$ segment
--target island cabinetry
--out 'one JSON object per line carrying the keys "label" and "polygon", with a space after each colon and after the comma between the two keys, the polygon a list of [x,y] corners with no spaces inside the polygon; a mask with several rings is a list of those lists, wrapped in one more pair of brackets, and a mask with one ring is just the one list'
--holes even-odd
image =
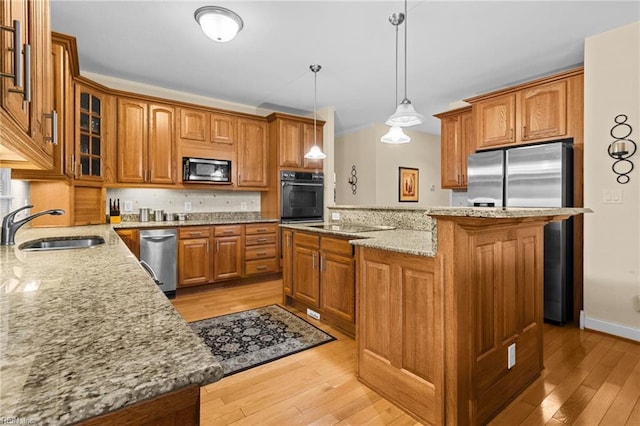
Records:
{"label": "island cabinetry", "polygon": [[212,281],[212,270],[210,250],[211,232],[211,227],[207,226],[198,226],[194,227],[178,227],[178,287],[183,287],[208,283]]}
{"label": "island cabinetry", "polygon": [[274,223],[265,223],[263,224],[249,224],[245,225],[245,270],[244,268],[245,276],[249,276],[266,273],[278,272],[279,268],[277,256],[278,250],[277,233],[278,229],[278,225]]}
{"label": "island cabinetry", "polygon": [[349,243],[347,238],[330,237],[312,233],[294,231],[290,233],[283,233],[284,242],[283,275],[283,291],[285,303],[300,309],[310,308],[320,314],[322,320],[340,329],[352,337],[355,333],[355,272],[353,248]]}
{"label": "island cabinetry", "polygon": [[16,0],[2,2],[0,9],[0,25],[10,30],[0,31],[0,55],[2,55],[2,72],[9,75],[0,79],[1,92],[0,97],[0,144],[15,155],[4,155],[0,163],[6,167],[50,170],[53,166],[53,148],[52,141],[54,122],[51,79],[51,48],[49,0],[37,1]]}
{"label": "island cabinetry", "polygon": [[126,245],[129,249],[136,257],[138,259],[140,258],[140,254],[139,229],[117,229],[116,232]]}
{"label": "island cabinetry", "polygon": [[475,150],[473,119],[471,107],[459,109],[435,115],[441,122],[441,187],[448,189],[463,189],[467,187],[467,161],[468,155]]}
{"label": "island cabinetry", "polygon": [[219,281],[242,277],[243,253],[243,244],[242,240],[243,234],[243,225],[222,225],[214,227],[214,242],[213,269],[213,281]]}
{"label": "island cabinetry", "polygon": [[358,270],[358,355],[357,374],[359,379],[424,422],[435,425],[442,424],[443,386],[443,337],[442,306],[443,300],[442,283],[434,278],[434,259],[366,248],[357,247]]}
{"label": "island cabinetry", "polygon": [[268,185],[269,181],[268,177],[269,165],[269,141],[267,137],[267,128],[266,121],[260,119],[240,118],[237,123],[238,127],[237,156],[237,177],[236,186],[248,189],[253,188],[264,190]]}
{"label": "island cabinetry", "polygon": [[117,175],[119,183],[156,184],[176,184],[175,147],[175,110],[173,106],[151,103],[141,100],[129,98],[119,98],[117,104],[118,123],[117,138]]}

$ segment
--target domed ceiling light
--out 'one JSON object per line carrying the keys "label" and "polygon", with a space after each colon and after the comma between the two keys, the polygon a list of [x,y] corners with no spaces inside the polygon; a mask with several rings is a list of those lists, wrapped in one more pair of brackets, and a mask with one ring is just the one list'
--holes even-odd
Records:
{"label": "domed ceiling light", "polygon": [[407,0],[405,0],[404,23],[404,97],[400,104],[398,105],[395,113],[390,116],[386,123],[387,125],[405,127],[415,126],[424,122],[424,117],[416,111],[407,96],[407,23],[408,19],[407,8]]}
{"label": "domed ceiling light", "polygon": [[317,131],[316,127],[317,115],[317,73],[321,70],[321,65],[317,64],[312,64],[309,68],[314,74],[314,144],[308,152],[304,156],[304,158],[311,159],[325,159],[327,156],[322,151],[317,144]]}
{"label": "domed ceiling light", "polygon": [[[401,144],[410,142],[411,138],[404,133],[401,127],[393,125],[386,134],[381,137],[380,141],[389,144]],[[395,79],[395,101],[394,105],[397,104],[398,68],[398,27],[404,20],[404,13],[394,13],[389,18],[390,23],[395,26],[396,34]]]}
{"label": "domed ceiling light", "polygon": [[232,40],[243,27],[243,20],[234,12],[226,8],[215,6],[205,6],[195,10],[194,17],[207,37],[217,42],[227,42]]}

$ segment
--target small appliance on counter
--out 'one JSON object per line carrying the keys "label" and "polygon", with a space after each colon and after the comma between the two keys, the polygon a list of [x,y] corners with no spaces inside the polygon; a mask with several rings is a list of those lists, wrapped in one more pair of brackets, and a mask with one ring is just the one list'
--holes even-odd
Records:
{"label": "small appliance on counter", "polygon": [[[525,146],[501,150],[484,151],[469,155],[468,161],[468,189],[469,205],[481,207],[520,207],[524,208],[547,207],[573,207],[573,141],[569,139],[549,143]],[[562,221],[549,223],[544,227],[544,319],[555,323],[562,324],[572,319],[573,311],[573,218]]]}

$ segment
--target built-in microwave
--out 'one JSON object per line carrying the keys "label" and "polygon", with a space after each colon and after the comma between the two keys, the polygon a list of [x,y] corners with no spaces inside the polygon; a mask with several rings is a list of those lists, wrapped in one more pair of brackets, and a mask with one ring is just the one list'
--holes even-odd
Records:
{"label": "built-in microwave", "polygon": [[183,157],[183,182],[231,184],[231,161],[227,160],[209,159],[187,157]]}

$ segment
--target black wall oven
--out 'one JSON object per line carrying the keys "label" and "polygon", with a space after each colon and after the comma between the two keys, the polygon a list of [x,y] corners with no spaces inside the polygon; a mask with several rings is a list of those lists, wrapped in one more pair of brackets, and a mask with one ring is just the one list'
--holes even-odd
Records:
{"label": "black wall oven", "polygon": [[283,223],[300,222],[323,221],[323,213],[324,205],[323,201],[324,183],[323,172],[309,172],[281,171],[281,220]]}

